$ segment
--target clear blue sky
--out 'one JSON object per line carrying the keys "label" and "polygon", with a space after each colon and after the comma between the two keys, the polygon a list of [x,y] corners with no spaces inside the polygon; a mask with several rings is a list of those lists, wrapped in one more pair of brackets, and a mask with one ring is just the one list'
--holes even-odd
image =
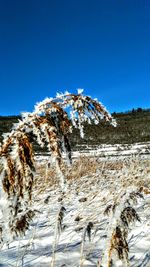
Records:
{"label": "clear blue sky", "polygon": [[48,96],[55,96],[56,92],[67,90],[71,92],[75,92],[77,88],[84,88],[84,93],[93,97],[97,97],[111,112],[116,111],[123,111],[139,107],[146,108],[150,107],[150,0],[108,0],[0,0],[0,115],[8,115],[18,114],[23,111],[32,111],[34,104],[39,101]]}

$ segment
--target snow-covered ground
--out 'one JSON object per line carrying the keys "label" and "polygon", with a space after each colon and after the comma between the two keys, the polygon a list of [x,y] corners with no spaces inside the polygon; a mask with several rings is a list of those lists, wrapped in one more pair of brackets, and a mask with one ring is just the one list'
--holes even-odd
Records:
{"label": "snow-covered ground", "polygon": [[[33,207],[35,210],[35,216],[30,227],[25,236],[21,238],[1,247],[0,256],[0,267],[17,266],[32,267],[30,266],[43,267],[57,266],[55,267],[99,266],[104,252],[106,248],[107,239],[111,222],[109,216],[103,215],[107,206],[113,203],[114,199],[120,190],[128,189],[131,186],[145,185],[147,189],[150,176],[149,159],[141,158],[127,159],[121,163],[118,161],[118,157],[115,158],[116,166],[110,155],[120,153],[123,155],[127,153],[120,144],[118,152],[117,146],[102,146],[96,150],[84,152],[85,155],[90,154],[89,161],[91,157],[95,156],[102,160],[99,156],[102,152],[106,154],[103,159],[103,163],[96,171],[93,175],[84,175],[77,179],[72,179],[68,180],[66,192],[62,194],[61,190],[57,184],[50,186],[47,180],[44,184],[44,173],[42,178],[37,177],[38,185],[35,187],[33,199]],[[127,239],[129,247],[129,261],[131,267],[150,267],[150,196],[148,188],[146,193],[134,203],[134,207],[140,218],[140,222],[136,222],[130,225],[130,231]],[[132,153],[128,153],[133,156],[133,151],[138,151],[135,156],[139,155],[139,151],[145,151],[149,148],[150,144],[141,145],[137,144],[130,149],[126,148]],[[37,156],[37,164],[47,161],[47,157]],[[92,222],[91,235],[88,236],[87,227]],[[81,155],[74,151],[73,156],[75,158]],[[60,212],[61,210],[62,226],[60,223]],[[125,266],[118,262],[118,266]],[[107,166],[109,158],[109,167]]]}
{"label": "snow-covered ground", "polygon": [[94,150],[92,146],[91,147],[89,146],[86,147],[86,150],[80,152],[74,152],[74,156],[76,156],[79,154],[77,153],[82,153],[88,155],[90,152],[90,155],[97,156],[101,157],[102,158],[108,157],[112,159],[114,156],[114,158],[118,158],[130,157],[137,155],[143,157],[141,158],[145,158],[150,157],[150,142],[145,142],[147,143],[137,143],[129,145],[130,144],[123,144],[107,145],[103,145],[97,146]]}
{"label": "snow-covered ground", "polygon": [[[120,159],[121,159],[138,156],[139,157],[143,159],[146,158],[144,159],[150,158],[150,142],[149,142],[142,143],[128,144],[124,144],[106,145],[108,144],[102,145],[104,144],[94,147],[95,146],[91,146],[87,145],[85,149],[85,144],[84,147],[83,151],[82,148],[81,144],[80,146],[80,150],[72,152],[72,158],[77,158],[82,155],[87,156],[93,157],[97,157],[105,160],[110,160],[115,159],[113,160]],[[42,160],[44,159],[47,161],[49,158],[49,153],[45,153],[44,156],[45,156],[43,159],[43,152],[42,155]],[[37,161],[41,161],[41,156],[39,152],[36,157]],[[65,154],[64,157],[65,159]]]}

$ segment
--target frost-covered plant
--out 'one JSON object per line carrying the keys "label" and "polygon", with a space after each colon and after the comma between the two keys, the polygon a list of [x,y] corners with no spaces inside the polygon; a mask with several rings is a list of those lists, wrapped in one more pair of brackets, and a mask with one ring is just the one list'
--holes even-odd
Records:
{"label": "frost-covered plant", "polygon": [[82,137],[84,124],[86,122],[90,123],[92,119],[96,123],[103,119],[116,127],[116,123],[111,115],[100,102],[82,94],[82,90],[78,90],[78,94],[71,94],[67,92],[63,94],[59,94],[54,98],[47,98],[36,105],[32,113],[26,113],[22,114],[22,118],[18,123],[14,125],[11,132],[4,136],[0,149],[1,162],[2,168],[1,177],[3,193],[2,191],[1,194],[5,199],[5,206],[2,211],[6,210],[3,219],[5,228],[2,232],[6,231],[14,236],[24,234],[29,225],[34,213],[30,208],[30,203],[32,199],[32,189],[34,181],[35,166],[34,161],[34,154],[31,140],[31,136],[35,138],[39,145],[43,147],[46,145],[54,160],[61,187],[63,189],[65,185],[65,180],[61,169],[62,153],[64,151],[69,162],[71,162],[71,149],[69,141],[69,135],[72,131],[72,127],[78,128]]}
{"label": "frost-covered plant", "polygon": [[61,206],[57,215],[55,227],[54,236],[54,240],[53,247],[52,256],[51,265],[49,266],[53,267],[55,263],[55,255],[58,244],[59,238],[61,233],[63,229],[63,221],[65,214],[66,209],[65,208],[64,206]]}
{"label": "frost-covered plant", "polygon": [[[106,243],[106,247],[104,253],[101,264],[102,267],[121,266],[129,266],[128,254],[129,250],[127,240],[129,229],[130,224],[135,221],[140,221],[140,219],[136,211],[136,210],[131,206],[137,202],[137,198],[142,198],[143,197],[141,193],[136,189],[131,187],[132,188],[127,189],[123,192],[120,192],[120,193],[114,203],[106,207],[104,214],[111,214],[109,219],[110,223],[110,227],[108,229],[108,239]],[[121,261],[121,265],[117,265],[117,261]]]}

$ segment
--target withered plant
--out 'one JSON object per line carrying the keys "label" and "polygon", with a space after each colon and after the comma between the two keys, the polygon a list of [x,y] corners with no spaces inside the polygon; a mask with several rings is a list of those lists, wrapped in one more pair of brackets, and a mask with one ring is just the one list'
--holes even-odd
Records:
{"label": "withered plant", "polygon": [[92,99],[88,96],[84,96],[80,89],[77,95],[66,92],[65,94],[57,94],[56,98],[47,98],[36,105],[32,113],[26,113],[22,114],[22,118],[18,123],[14,125],[11,132],[4,136],[0,149],[1,163],[2,167],[1,178],[3,192],[1,197],[5,197],[5,205],[3,208],[3,222],[2,239],[6,238],[3,233],[7,231],[10,236],[14,237],[17,235],[24,234],[26,229],[28,228],[34,214],[30,206],[32,199],[32,194],[35,170],[34,157],[34,153],[31,140],[31,136],[35,139],[41,147],[47,146],[48,149],[55,162],[56,169],[58,178],[59,178],[61,188],[63,191],[66,183],[61,167],[62,153],[65,153],[68,163],[71,163],[71,149],[69,140],[69,136],[72,131],[72,127],[78,128],[82,138],[84,134],[83,130],[85,122],[91,123],[91,121],[98,123],[102,119],[115,126],[116,122],[102,104],[97,101]]}
{"label": "withered plant", "polygon": [[108,215],[110,212],[110,228],[108,228],[108,239],[106,243],[106,247],[104,253],[101,264],[101,266],[106,267],[111,267],[114,263],[114,266],[119,259],[122,263],[122,266],[127,267],[129,266],[129,261],[128,257],[129,249],[127,241],[127,239],[129,231],[130,224],[136,221],[140,221],[140,219],[136,211],[132,206],[132,205],[136,203],[138,198],[143,198],[143,195],[136,188],[132,188],[132,187],[127,189],[122,192],[119,193],[117,197],[113,204],[108,205],[105,210],[103,214]]}

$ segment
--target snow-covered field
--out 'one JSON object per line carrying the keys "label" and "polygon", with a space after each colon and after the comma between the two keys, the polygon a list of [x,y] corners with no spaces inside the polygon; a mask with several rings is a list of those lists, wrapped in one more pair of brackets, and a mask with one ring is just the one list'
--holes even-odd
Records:
{"label": "snow-covered field", "polygon": [[[30,227],[25,236],[2,246],[0,253],[0,267],[14,266],[19,267],[23,266],[28,267],[34,266],[39,267],[46,266],[66,267],[89,266],[106,266],[104,258],[109,245],[110,237],[114,221],[113,214],[107,216],[105,212],[107,207],[115,202],[119,210],[125,192],[134,191],[140,188],[141,192],[140,196],[137,201],[133,201],[133,206],[139,216],[140,220],[134,222],[129,225],[129,233],[127,237],[127,241],[129,248],[129,261],[128,266],[137,267],[150,267],[150,190],[149,186],[150,174],[150,162],[148,154],[150,143],[127,146],[102,146],[94,150],[89,150],[81,153],[77,152],[73,153],[74,164],[73,168],[66,169],[67,183],[66,191],[62,193],[57,182],[54,172],[45,168],[48,156],[37,156],[37,170],[32,207],[35,211],[35,216]],[[110,266],[126,266],[124,262],[118,260],[114,252],[114,257],[116,260]],[[89,157],[84,159],[83,155]]]}
{"label": "snow-covered field", "polygon": [[[127,144],[123,144],[107,145],[103,145],[97,146],[94,150],[92,147],[88,146],[87,146],[86,150],[82,151],[81,153],[88,155],[90,153],[91,156],[97,156],[102,158],[109,157],[109,159],[118,158],[131,157],[137,155],[143,158],[146,158],[150,157],[150,142],[145,142],[147,143],[143,143]],[[79,152],[74,152],[74,156],[77,156]]]}
{"label": "snow-covered field", "polygon": [[[73,158],[76,158],[82,155],[93,157],[98,157],[105,160],[106,158],[109,160],[114,158],[115,160],[118,159],[122,158],[123,159],[126,157],[132,157],[137,156],[143,158],[150,158],[150,142],[142,142],[144,143],[126,144],[120,144],[110,145],[104,144],[106,145],[101,144],[101,145],[95,147],[87,145],[88,146],[82,145],[84,146],[84,150],[83,150],[81,145],[79,145],[79,150],[73,152],[72,155]],[[38,153],[37,158],[37,160],[41,161],[41,157]],[[47,161],[47,159],[49,156],[46,158],[46,152],[44,157]]]}

